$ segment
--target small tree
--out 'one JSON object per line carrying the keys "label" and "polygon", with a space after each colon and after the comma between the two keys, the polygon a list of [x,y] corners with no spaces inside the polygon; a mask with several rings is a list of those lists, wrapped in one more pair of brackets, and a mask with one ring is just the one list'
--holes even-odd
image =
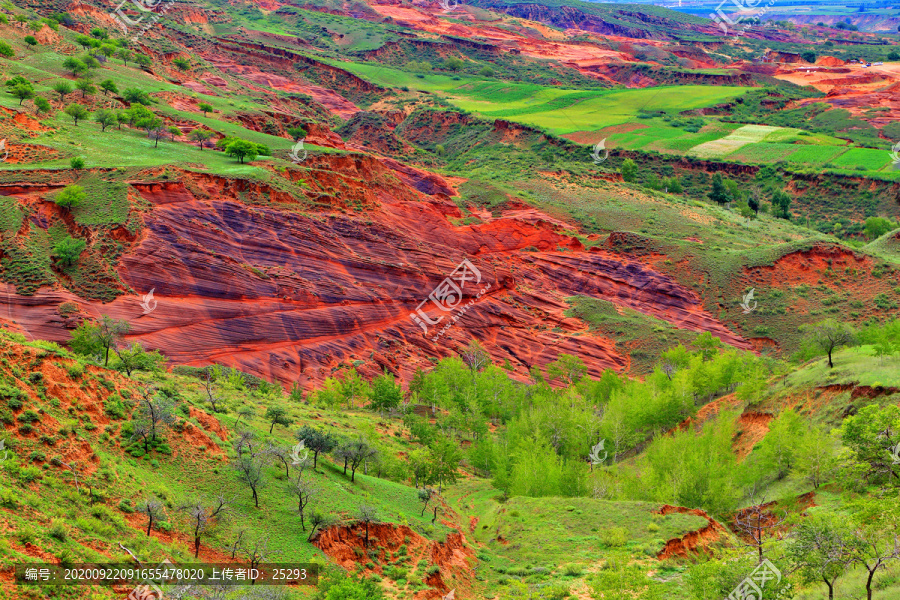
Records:
{"label": "small tree", "polygon": [[346,442],[342,446],[341,452],[339,453],[342,457],[346,457],[344,473],[345,475],[348,463],[351,470],[351,482],[355,482],[355,472],[363,463],[377,454],[377,450],[372,446],[361,436],[359,438]]}
{"label": "small tree", "polygon": [[86,242],[82,239],[78,239],[68,236],[55,245],[53,249],[53,256],[57,258],[63,266],[70,266],[74,264],[83,252],[86,246]]}
{"label": "small tree", "polygon": [[264,477],[264,462],[261,455],[252,453],[246,456],[241,452],[232,465],[238,475],[239,480],[249,487],[251,491],[255,507],[259,509],[259,491],[263,486],[265,482]]}
{"label": "small tree", "polygon": [[829,318],[810,325],[802,325],[799,330],[805,334],[807,339],[814,347],[817,347],[827,354],[829,368],[833,368],[832,354],[836,350],[853,344],[855,339],[855,333],[850,325]]}
{"label": "small tree", "polygon": [[729,197],[721,175],[720,173],[714,173],[712,180],[712,190],[708,195],[709,199],[719,204],[724,204],[728,201]]}
{"label": "small tree", "polygon": [[220,495],[212,502],[206,503],[199,500],[188,503],[183,506],[182,510],[188,514],[189,524],[194,540],[194,557],[198,558],[202,536],[219,521],[228,511],[231,501]]}
{"label": "small tree", "polygon": [[46,114],[50,112],[52,108],[48,100],[42,97],[36,97],[34,102],[35,104],[36,112],[39,114]]}
{"label": "small tree", "polygon": [[491,363],[491,356],[478,341],[473,339],[459,355],[462,360],[470,370],[473,375],[473,380],[475,375]]}
{"label": "small tree", "polygon": [[74,57],[68,57],[62,63],[64,68],[72,73],[73,76],[76,76],[85,73],[88,69],[84,62]]}
{"label": "small tree", "polygon": [[424,513],[433,497],[434,493],[429,487],[423,486],[423,488],[418,491],[418,497],[419,501],[423,503],[423,507],[420,516],[424,516]]}
{"label": "small tree", "polygon": [[173,65],[177,67],[179,70],[184,71],[188,70],[190,67],[190,61],[182,57],[178,57],[173,60]]}
{"label": "small tree", "polygon": [[775,190],[773,193],[771,202],[772,204],[774,216],[788,220],[792,217],[789,209],[792,202],[791,196],[786,192],[779,190]]}
{"label": "small tree", "polygon": [[116,125],[118,122],[118,116],[113,110],[107,109],[102,109],[95,112],[93,117],[96,122],[101,125],[101,131],[105,132],[106,127]]}
{"label": "small tree", "polygon": [[67,95],[73,91],[73,87],[69,82],[65,80],[55,82],[53,89],[60,97],[60,101],[64,101],[66,95]]}
{"label": "small tree", "polygon": [[127,67],[128,60],[132,58],[133,54],[129,49],[122,48],[117,51],[117,56],[123,61],[123,65]]}
{"label": "small tree", "polygon": [[80,170],[85,168],[85,160],[81,157],[74,157],[70,159],[70,165],[71,169],[76,170]]}
{"label": "small tree", "polygon": [[81,186],[73,184],[65,187],[55,196],[54,201],[57,205],[66,209],[71,209],[78,206],[86,200],[86,194]]}
{"label": "small tree", "polygon": [[20,107],[25,100],[29,100],[35,98],[35,93],[31,85],[17,84],[10,91],[11,94],[19,100]]}
{"label": "small tree", "polygon": [[363,523],[365,528],[365,547],[367,548],[369,544],[369,525],[379,523],[378,515],[376,509],[369,505],[361,504],[358,508],[357,518],[358,522]]}
{"label": "small tree", "polygon": [[384,412],[398,407],[403,398],[403,394],[402,387],[396,383],[393,375],[389,373],[385,372],[372,381],[370,397],[370,408]]}
{"label": "small tree", "polygon": [[225,153],[230,156],[239,158],[239,162],[243,164],[245,160],[249,162],[255,160],[258,154],[258,149],[255,143],[239,139],[230,142],[225,148]]}
{"label": "small tree", "polygon": [[89,79],[82,78],[76,81],[76,88],[82,92],[82,96],[84,99],[87,95],[91,95],[96,92],[96,88],[93,84]]}
{"label": "small tree", "polygon": [[198,107],[200,111],[202,111],[205,118],[207,115],[207,113],[212,112],[214,111],[214,107],[211,104],[207,103],[199,103]]}
{"label": "small tree", "polygon": [[182,133],[180,129],[179,128],[174,126],[170,126],[169,128],[168,126],[168,131],[171,136],[171,141],[173,141],[174,142],[176,137],[180,135]]}
{"label": "small tree", "polygon": [[137,416],[140,421],[149,425],[150,431],[151,441],[156,442],[161,428],[170,426],[175,423],[175,418],[172,401],[167,398],[157,397],[155,388],[150,387],[142,390]]}
{"label": "small tree", "polygon": [[306,137],[307,136],[307,132],[304,128],[299,126],[287,128],[287,132],[292,138],[295,142]]}
{"label": "small tree", "polygon": [[316,498],[320,490],[313,482],[308,479],[303,478],[301,473],[291,483],[290,492],[297,497],[298,505],[298,511],[301,521],[301,527],[304,532],[306,530],[304,516],[304,512],[312,501]]}
{"label": "small tree", "polygon": [[286,410],[282,407],[276,407],[274,406],[267,409],[264,416],[270,423],[270,435],[273,431],[275,424],[289,426],[293,423],[293,420],[289,418]]}
{"label": "small tree", "polygon": [[32,35],[27,35],[23,40],[28,46],[32,48],[37,45],[38,45],[38,42],[36,38]]}
{"label": "small tree", "polygon": [[632,182],[636,181],[637,171],[637,167],[635,162],[631,159],[625,159],[622,164],[620,171],[623,181],[628,182]]}
{"label": "small tree", "polygon": [[208,140],[214,135],[213,132],[205,129],[201,129],[197,128],[190,132],[189,137],[191,139],[198,142],[198,145],[202,151],[204,143]]}
{"label": "small tree", "polygon": [[331,521],[327,515],[316,512],[312,512],[309,518],[309,521],[311,525],[311,529],[307,539],[308,543],[312,541],[315,534],[318,529],[323,529],[329,526]]}
{"label": "small tree", "polygon": [[313,452],[313,468],[317,468],[317,460],[319,453],[326,453],[330,452],[335,448],[337,441],[334,436],[324,431],[309,426],[305,426],[296,432],[296,437],[298,441],[303,441],[306,448]]}
{"label": "small tree", "polygon": [[758,502],[754,495],[751,495],[751,506],[739,511],[735,518],[736,527],[744,536],[745,542],[755,550],[758,556],[758,563],[762,564],[764,557],[764,546],[768,538],[774,537],[774,531],[783,525],[786,519],[786,515],[774,515],[768,510],[770,505],[765,500],[765,495]]}
{"label": "small tree", "polygon": [[803,519],[795,531],[795,542],[789,546],[789,553],[793,563],[805,583],[824,581],[828,588],[828,599],[833,600],[836,580],[845,573],[854,556],[852,530],[846,526],[845,521],[829,514],[829,515],[812,515]]}
{"label": "small tree", "polygon": [[76,104],[72,104],[67,107],[64,111],[66,114],[73,118],[75,126],[77,126],[80,119],[84,119],[89,117],[90,113],[83,106]]}
{"label": "small tree", "polygon": [[107,79],[100,83],[100,87],[103,91],[105,96],[110,93],[117,94],[119,90],[115,82],[110,79]]}
{"label": "small tree", "polygon": [[144,371],[159,371],[166,360],[158,351],[148,352],[146,350],[140,342],[135,341],[129,346],[124,349],[116,349],[116,354],[120,362],[119,369],[124,369],[129,376],[135,371],[139,370]]}
{"label": "small tree", "polygon": [[157,521],[161,521],[165,519],[165,504],[157,498],[151,497],[140,503],[137,507],[137,512],[144,514],[148,520],[146,534],[149,538],[152,529],[153,523]]}

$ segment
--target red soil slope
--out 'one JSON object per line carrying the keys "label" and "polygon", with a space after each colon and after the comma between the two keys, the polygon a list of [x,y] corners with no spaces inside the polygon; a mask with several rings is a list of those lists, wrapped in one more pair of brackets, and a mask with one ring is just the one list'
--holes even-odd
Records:
{"label": "red soil slope", "polygon": [[[612,341],[586,332],[581,322],[564,317],[567,296],[596,296],[694,331],[710,331],[738,348],[752,347],[702,308],[701,299],[653,267],[603,252],[587,252],[567,229],[536,211],[513,211],[479,225],[457,226],[453,222],[462,215],[445,194],[453,191],[441,177],[366,156],[319,156],[309,159],[307,172],[288,171],[287,176],[306,180],[309,199],[300,198],[265,184],[183,171],[177,181],[133,181],[133,191],[153,205],[144,217],[144,238],[134,241],[120,262],[119,275],[131,292],[106,305],[86,301],[65,290],[42,288],[34,297],[11,296],[7,316],[35,337],[65,341],[79,319],[63,319],[56,308],[64,301],[76,302],[84,316],[108,315],[130,321],[130,338],[160,349],[175,362],[200,365],[215,361],[281,381],[321,381],[340,365],[359,360],[378,370],[386,368],[406,378],[430,359],[451,354],[474,337],[483,341],[498,362],[508,360],[517,375],[524,378],[530,365],[543,365],[565,352],[582,357],[595,377],[605,368],[626,369],[629,357],[618,354]],[[490,284],[489,290],[436,342],[434,326],[426,337],[409,316],[465,257],[481,271],[482,283],[464,289],[464,302],[475,299],[475,292]],[[4,192],[37,204],[47,191],[5,188]],[[140,297],[153,289],[158,307],[144,315]],[[313,210],[296,204],[310,199],[333,204]],[[286,211],[292,204],[308,212]],[[353,211],[344,205],[366,206]],[[240,201],[252,197],[254,206]]]}

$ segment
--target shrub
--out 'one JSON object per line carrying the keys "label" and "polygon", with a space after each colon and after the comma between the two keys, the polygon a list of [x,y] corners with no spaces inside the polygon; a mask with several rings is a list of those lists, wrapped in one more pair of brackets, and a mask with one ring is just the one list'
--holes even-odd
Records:
{"label": "shrub", "polygon": [[622,527],[611,527],[600,532],[600,540],[604,545],[614,547],[624,546],[628,540],[628,530]]}
{"label": "shrub", "polygon": [[32,423],[40,420],[40,417],[38,413],[32,410],[26,410],[17,417],[17,420],[23,423]]}
{"label": "shrub", "polygon": [[80,157],[73,157],[70,161],[70,166],[73,170],[77,170],[84,169],[86,164],[84,158]]}
{"label": "shrub", "polygon": [[124,497],[118,504],[118,508],[123,512],[129,514],[134,513],[135,510],[130,499]]}
{"label": "shrub", "polygon": [[49,536],[62,542],[66,541],[67,537],[67,531],[63,523],[59,521],[54,519],[51,524],[47,532]]}

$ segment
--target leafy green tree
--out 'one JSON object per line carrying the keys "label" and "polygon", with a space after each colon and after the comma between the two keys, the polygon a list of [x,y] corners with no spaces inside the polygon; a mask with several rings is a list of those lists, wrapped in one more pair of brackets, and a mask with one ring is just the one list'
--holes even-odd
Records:
{"label": "leafy green tree", "polygon": [[370,389],[370,409],[384,412],[384,411],[393,409],[399,406],[403,398],[403,394],[402,387],[396,381],[392,374],[385,372],[383,374],[373,379]]}
{"label": "leafy green tree", "polygon": [[816,59],[816,53],[812,51],[805,51],[801,53],[801,58],[805,61],[809,63],[815,63]]}
{"label": "leafy green tree", "polygon": [[152,63],[152,59],[148,56],[144,54],[137,54],[135,58],[136,61],[143,69],[148,70]]}
{"label": "leafy green tree", "polygon": [[774,216],[788,220],[791,220],[790,206],[792,202],[791,196],[786,192],[779,190],[774,190],[771,201],[773,209]]}
{"label": "leafy green tree", "polygon": [[147,93],[137,88],[126,88],[122,93],[123,99],[131,104],[135,103],[146,106],[152,105],[152,101]]}
{"label": "leafy green tree", "polygon": [[337,440],[333,435],[323,430],[308,426],[304,426],[295,433],[297,441],[303,441],[306,448],[313,452],[313,469],[317,468],[317,460],[320,453],[329,453],[337,446]]}
{"label": "leafy green tree", "polygon": [[103,91],[105,95],[111,93],[115,94],[119,91],[114,81],[110,79],[107,79],[100,83],[100,87]]}
{"label": "leafy green tree", "polygon": [[712,189],[708,196],[710,200],[719,204],[725,204],[729,199],[728,193],[723,181],[723,179],[720,173],[714,173],[712,179]]}
{"label": "leafy green tree", "polygon": [[855,333],[852,327],[848,324],[829,318],[813,324],[802,325],[799,330],[804,334],[808,343],[826,353],[828,358],[829,369],[834,367],[832,358],[833,352],[843,347],[852,345],[855,340]]}
{"label": "leafy green tree", "polygon": [[109,353],[129,330],[129,324],[123,320],[116,320],[106,315],[102,315],[100,321],[96,323],[85,322],[75,330],[69,344],[73,351],[83,354],[90,355],[101,354],[105,355],[104,366],[108,366],[109,360]]}
{"label": "leafy green tree", "polygon": [[90,35],[94,38],[99,40],[103,40],[108,39],[109,35],[107,30],[97,27],[90,29]]}
{"label": "leafy green tree", "polygon": [[31,85],[17,84],[19,85],[14,86],[10,92],[13,96],[19,99],[19,106],[26,100],[35,98],[35,93]]}
{"label": "leafy green tree", "polygon": [[91,47],[92,40],[89,36],[81,34],[77,36],[75,40],[78,44],[82,46],[83,50],[87,51],[86,50]]}
{"label": "leafy green tree", "polygon": [[637,174],[637,167],[635,162],[631,159],[625,159],[623,162],[620,170],[623,181],[628,182],[635,182]]}
{"label": "leafy green tree", "polygon": [[460,70],[464,67],[464,62],[460,59],[455,57],[451,57],[446,59],[443,64],[444,68],[454,72],[458,72]]}
{"label": "leafy green tree", "polygon": [[140,342],[134,342],[130,345],[123,349],[116,349],[116,355],[119,361],[115,368],[125,371],[127,375],[131,375],[133,371],[138,371],[159,372],[167,359],[157,351],[148,352]]}
{"label": "leafy green tree", "polygon": [[198,145],[202,152],[203,144],[208,140],[214,135],[212,131],[200,128],[198,128],[191,131],[188,137],[193,140],[198,142]]}
{"label": "leafy green tree", "polygon": [[67,80],[61,80],[54,83],[53,89],[60,97],[60,101],[64,101],[66,95],[72,92],[74,88]]}
{"label": "leafy green tree", "polygon": [[459,464],[462,459],[462,453],[458,445],[448,438],[442,438],[432,444],[428,449],[429,459],[429,474],[432,481],[438,482],[439,486],[439,493],[444,484],[451,484],[456,482],[458,478],[458,470]]}
{"label": "leafy green tree", "polygon": [[264,416],[269,423],[270,421],[270,435],[273,431],[275,424],[286,426],[290,426],[294,421],[289,417],[285,407],[270,406],[266,411]]}
{"label": "leafy green tree", "polygon": [[384,597],[383,591],[379,585],[370,579],[345,577],[341,577],[336,584],[331,585],[325,593],[324,600],[382,600]]}
{"label": "leafy green tree", "polygon": [[881,217],[868,217],[865,222],[865,234],[868,239],[873,240],[885,234],[894,229],[897,225],[888,219]]}
{"label": "leafy green tree", "polygon": [[96,93],[96,88],[93,84],[89,79],[80,79],[76,81],[76,88],[82,92],[82,96],[84,99],[87,95]]}
{"label": "leafy green tree", "polygon": [[75,76],[85,73],[88,69],[84,62],[77,58],[73,57],[67,57],[63,62],[63,67],[70,72]]}
{"label": "leafy green tree", "polygon": [[889,562],[900,559],[900,527],[897,522],[900,517],[900,504],[896,495],[888,498],[865,498],[856,502],[853,523],[854,527],[853,558],[854,562],[866,570],[866,600],[873,600],[875,575],[880,571],[885,570]]}
{"label": "leafy green tree", "polygon": [[27,45],[33,48],[34,46],[38,45],[38,41],[33,35],[29,35],[22,39]]}
{"label": "leafy green tree", "polygon": [[63,111],[68,115],[73,118],[75,126],[77,126],[79,120],[88,118],[90,114],[88,110],[82,106],[77,104],[71,104]]}
{"label": "leafy green tree", "polygon": [[171,126],[167,128],[168,133],[171,135],[171,139],[174,143],[176,137],[182,134],[181,130],[177,127],[173,126]]}
{"label": "leafy green tree", "polygon": [[225,153],[230,156],[239,158],[240,163],[244,163],[245,160],[249,162],[255,160],[258,153],[258,149],[256,144],[252,142],[244,140],[234,140],[225,147]]}
{"label": "leafy green tree", "polygon": [[123,61],[123,65],[127,67],[127,63],[129,59],[131,59],[133,55],[132,51],[125,48],[120,48],[116,53],[119,58]]}
{"label": "leafy green tree", "polygon": [[894,455],[900,440],[900,409],[895,405],[889,405],[883,408],[876,405],[869,405],[861,408],[856,415],[849,416],[843,422],[840,430],[843,443],[851,451],[853,460],[861,466],[861,478],[867,481],[879,480],[885,476],[890,484],[897,475],[897,467],[894,463]]}
{"label": "leafy green tree", "polygon": [[42,97],[36,97],[34,102],[38,114],[46,114],[50,112],[52,108],[48,100]]}
{"label": "leafy green tree", "polygon": [[13,58],[15,55],[13,48],[6,42],[0,39],[0,55],[9,58]]}
{"label": "leafy green tree", "polygon": [[203,112],[205,118],[207,115],[207,113],[215,111],[212,105],[208,103],[200,103],[198,106],[199,110]]}
{"label": "leafy green tree", "polygon": [[86,199],[86,194],[83,188],[78,185],[74,184],[65,187],[55,196],[54,201],[58,206],[68,209],[76,207],[83,203]]}
{"label": "leafy green tree", "polygon": [[190,61],[182,57],[178,57],[173,60],[173,65],[177,67],[179,70],[184,71],[188,70],[190,67]]}
{"label": "leafy green tree", "polygon": [[53,256],[56,257],[63,266],[71,266],[76,262],[86,247],[86,243],[83,239],[78,239],[68,236],[56,244],[53,249]]}
{"label": "leafy green tree", "polygon": [[794,540],[788,547],[789,557],[804,583],[810,584],[822,581],[827,585],[829,600],[833,600],[836,580],[846,572],[853,561],[855,545],[853,531],[847,524],[846,519],[830,513],[810,515],[802,520],[795,531]]}
{"label": "leafy green tree", "polygon": [[70,161],[70,167],[74,170],[79,170],[85,168],[85,160],[81,157],[73,157]]}
{"label": "leafy green tree", "polygon": [[307,132],[303,127],[298,126],[294,127],[287,128],[287,132],[292,138],[295,142],[306,137],[307,136]]}
{"label": "leafy green tree", "polygon": [[113,110],[107,109],[101,109],[94,113],[93,117],[96,122],[101,125],[101,130],[103,133],[108,126],[116,125],[118,122],[118,116]]}

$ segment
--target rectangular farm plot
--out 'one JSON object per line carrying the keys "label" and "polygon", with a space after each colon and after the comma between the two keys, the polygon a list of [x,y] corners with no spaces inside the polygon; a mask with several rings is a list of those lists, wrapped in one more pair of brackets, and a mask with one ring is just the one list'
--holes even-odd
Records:
{"label": "rectangular farm plot", "polygon": [[759,141],[780,128],[760,125],[746,125],[739,128],[724,138],[706,142],[695,147],[688,153],[703,158],[720,157],[731,154],[748,144]]}
{"label": "rectangular farm plot", "polygon": [[836,146],[797,145],[795,151],[788,155],[787,160],[790,162],[813,166],[821,166],[832,161],[843,153],[847,151],[847,147]]}
{"label": "rectangular farm plot", "polygon": [[891,163],[891,156],[890,152],[886,150],[863,148],[851,148],[845,153],[830,162],[839,168],[847,168],[854,169],[858,166],[862,166],[869,170],[879,170]]}

